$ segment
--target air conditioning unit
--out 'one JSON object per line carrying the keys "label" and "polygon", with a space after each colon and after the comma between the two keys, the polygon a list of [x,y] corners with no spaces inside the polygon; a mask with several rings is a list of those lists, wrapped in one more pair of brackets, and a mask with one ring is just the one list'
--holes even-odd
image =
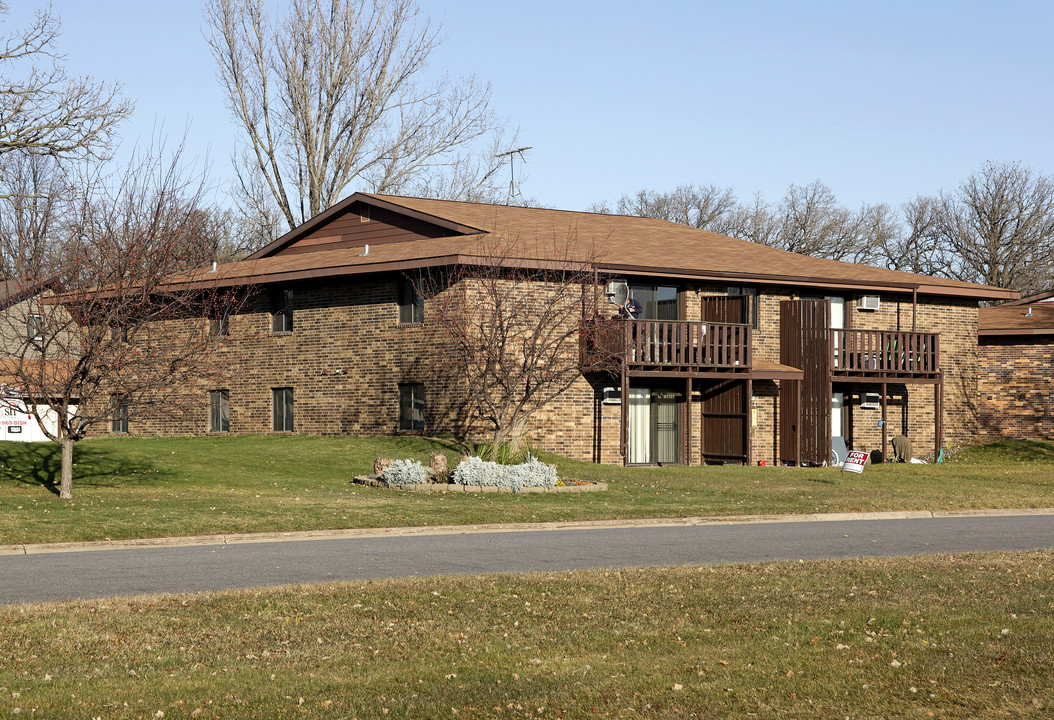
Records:
{"label": "air conditioning unit", "polygon": [[607,404],[612,405],[617,404],[621,404],[621,391],[619,388],[611,387],[606,387],[602,389],[602,404]]}
{"label": "air conditioning unit", "polygon": [[607,289],[606,293],[610,303],[617,305],[621,305],[625,303],[629,295],[629,290],[628,283],[624,280],[616,280],[608,283]]}
{"label": "air conditioning unit", "polygon": [[862,311],[877,311],[880,307],[880,296],[876,295],[864,295],[857,298],[857,310]]}
{"label": "air conditioning unit", "polygon": [[862,398],[860,405],[860,409],[878,409],[881,404],[881,399],[879,393],[865,393]]}

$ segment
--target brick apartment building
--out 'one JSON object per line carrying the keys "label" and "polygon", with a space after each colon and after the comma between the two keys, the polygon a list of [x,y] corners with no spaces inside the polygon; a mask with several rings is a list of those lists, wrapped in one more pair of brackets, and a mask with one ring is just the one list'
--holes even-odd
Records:
{"label": "brick apartment building", "polygon": [[979,391],[982,430],[993,437],[1001,437],[1054,440],[1054,290],[992,307],[982,308],[979,313]]}
{"label": "brick apartment building", "polygon": [[657,464],[825,462],[842,449],[888,449],[888,438],[904,431],[922,455],[944,444],[971,442],[977,435],[978,300],[1011,299],[1018,293],[986,286],[804,256],[655,219],[421,199],[358,193],[312,219],[243,261],[185,275],[180,282],[254,287],[253,301],[227,321],[223,361],[231,372],[223,386],[187,388],[200,397],[200,417],[190,420],[134,413],[118,429],[135,433],[236,433],[383,434],[405,432],[441,434],[453,431],[453,389],[443,377],[444,353],[412,278],[422,270],[472,264],[486,238],[500,234],[517,238],[524,263],[546,262],[554,238],[585,260],[588,248],[601,250],[594,264],[604,292],[636,298],[645,310],[639,319],[617,321],[615,304],[602,304],[601,331],[583,349],[583,357],[602,349],[616,361],[607,368],[585,370],[568,392],[534,418],[527,434],[535,445],[571,457],[605,463]]}

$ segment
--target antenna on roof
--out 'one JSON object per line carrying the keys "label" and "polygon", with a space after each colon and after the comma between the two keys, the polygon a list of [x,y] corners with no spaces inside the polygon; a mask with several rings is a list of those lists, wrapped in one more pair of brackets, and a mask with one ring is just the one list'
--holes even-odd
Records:
{"label": "antenna on roof", "polygon": [[505,205],[511,205],[513,199],[517,197],[522,198],[522,194],[516,184],[515,177],[515,162],[517,155],[522,162],[526,162],[524,155],[526,151],[533,149],[533,146],[525,146],[495,155],[496,158],[503,158],[508,157],[510,166],[510,182]]}

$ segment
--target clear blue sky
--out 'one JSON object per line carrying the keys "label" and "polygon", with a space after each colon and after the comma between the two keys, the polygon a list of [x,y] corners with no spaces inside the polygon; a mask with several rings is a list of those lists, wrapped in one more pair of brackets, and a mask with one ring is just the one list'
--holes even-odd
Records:
{"label": "clear blue sky", "polygon": [[[433,57],[433,71],[459,75],[475,73],[493,84],[495,108],[520,127],[520,143],[531,146],[522,192],[549,206],[575,210],[643,188],[666,190],[682,183],[732,185],[744,201],[756,191],[775,202],[790,184],[822,180],[850,208],[865,202],[895,202],[953,187],[986,160],[1017,161],[1044,173],[1054,173],[1054,2],[938,2],[703,2],[421,0],[422,8],[442,23],[446,42]],[[187,129],[187,151],[202,160],[207,156],[217,185],[226,182],[237,134],[223,104],[197,3],[132,0],[53,0],[64,26],[60,42],[72,72],[120,82],[138,110],[122,132],[125,145],[148,141],[157,126],[175,140]],[[14,0],[5,26],[22,25],[38,1]]]}

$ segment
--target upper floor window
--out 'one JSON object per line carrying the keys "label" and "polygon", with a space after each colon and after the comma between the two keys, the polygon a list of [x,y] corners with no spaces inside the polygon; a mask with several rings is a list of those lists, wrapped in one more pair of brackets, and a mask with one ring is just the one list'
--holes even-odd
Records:
{"label": "upper floor window", "polygon": [[640,303],[643,309],[639,319],[648,320],[665,320],[676,321],[680,319],[680,309],[678,297],[678,288],[674,286],[667,286],[640,284],[630,284],[630,297]]}
{"label": "upper floor window", "polygon": [[272,292],[271,301],[272,332],[276,333],[289,332],[293,331],[293,291],[290,289],[280,289]]}
{"label": "upper floor window", "polygon": [[223,338],[229,336],[229,318],[225,311],[221,310],[216,310],[209,321],[209,331],[211,336],[215,338]]}
{"label": "upper floor window", "polygon": [[27,317],[27,338],[31,341],[39,341],[43,339],[44,327],[45,318],[42,314],[31,313]]}
{"label": "upper floor window", "polygon": [[419,323],[423,321],[423,295],[421,291],[421,275],[410,277],[404,275],[399,278],[399,324]]}

